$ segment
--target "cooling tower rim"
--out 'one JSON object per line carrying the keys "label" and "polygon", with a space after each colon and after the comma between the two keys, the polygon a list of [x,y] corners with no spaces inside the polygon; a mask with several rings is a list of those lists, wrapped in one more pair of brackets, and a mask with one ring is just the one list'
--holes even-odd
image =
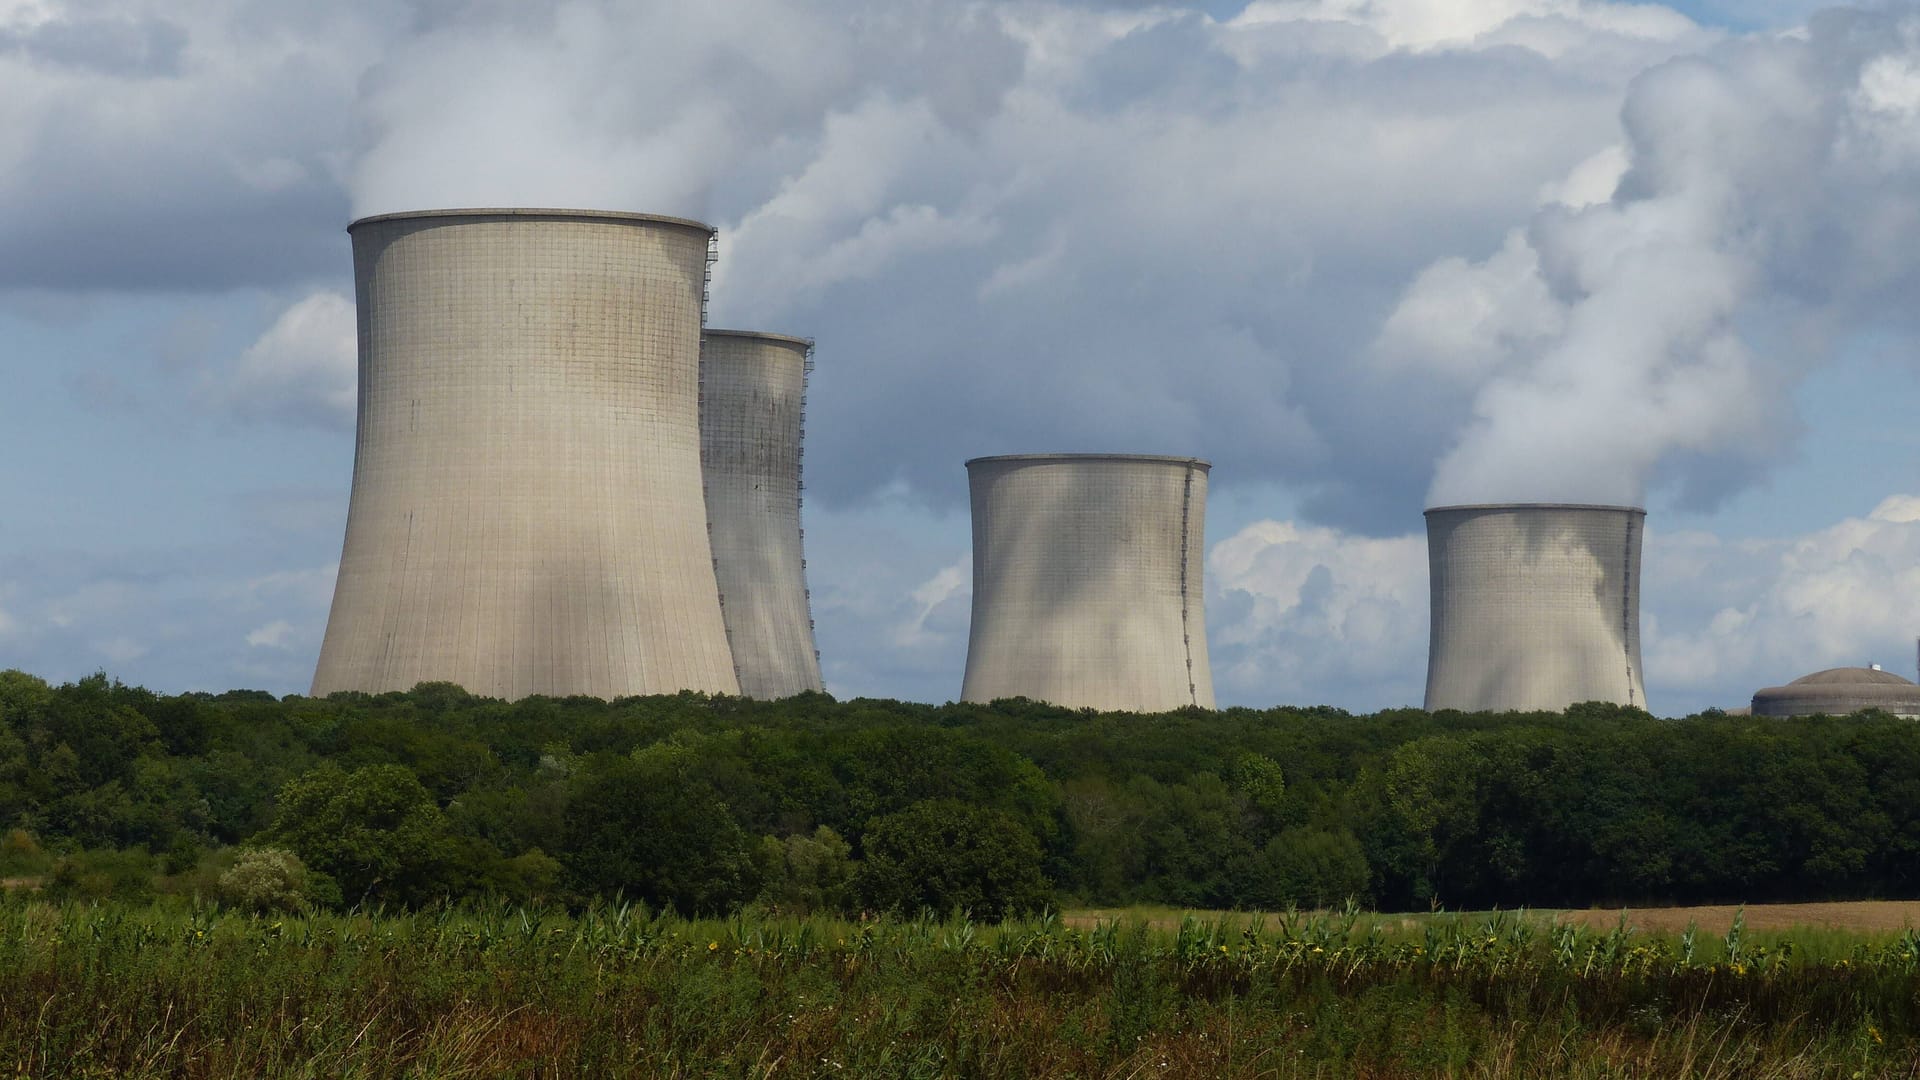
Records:
{"label": "cooling tower rim", "polygon": [[1647,512],[1644,507],[1615,504],[1518,502],[1508,503],[1456,504],[1429,507],[1423,511],[1424,515],[1457,512],[1534,511],[1553,511],[1570,510],[1636,514],[1644,517]]}
{"label": "cooling tower rim", "polygon": [[811,350],[815,345],[815,339],[772,332],[732,329],[708,328],[702,331],[705,337],[724,337],[742,339],[760,340],[800,346]]}
{"label": "cooling tower rim", "polygon": [[1029,453],[985,456],[965,460],[964,466],[969,469],[980,464],[1010,464],[1071,463],[1105,461],[1150,464],[1179,465],[1209,471],[1212,463],[1201,458],[1163,455],[1110,453]]}
{"label": "cooling tower rim", "polygon": [[667,225],[697,231],[710,238],[718,234],[715,227],[697,220],[661,215],[632,212],[583,209],[512,207],[447,208],[383,213],[359,218],[349,223],[347,230],[350,234],[365,226],[393,221],[445,218],[454,219],[517,218]]}

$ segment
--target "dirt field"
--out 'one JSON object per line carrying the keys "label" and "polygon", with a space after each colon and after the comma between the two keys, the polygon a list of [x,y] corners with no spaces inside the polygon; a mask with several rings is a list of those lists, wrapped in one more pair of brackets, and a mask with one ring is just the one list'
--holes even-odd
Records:
{"label": "dirt field", "polygon": [[[1746,905],[1744,922],[1748,930],[1786,930],[1803,927],[1872,932],[1897,932],[1910,927],[1920,927],[1920,901],[1867,901],[1857,902]],[[1628,909],[1628,922],[1644,931],[1683,931],[1691,921],[1703,932],[1725,934],[1739,908],[1731,905],[1666,908]],[[1621,914],[1618,909],[1558,912],[1559,921],[1575,922],[1601,929],[1615,927]]]}
{"label": "dirt field", "polygon": [[[1744,910],[1746,929],[1772,931],[1806,927],[1863,932],[1898,932],[1909,927],[1920,927],[1920,901],[1864,901],[1858,902],[1747,905]],[[1156,929],[1173,930],[1189,915],[1210,919],[1225,919],[1235,923],[1259,922],[1272,927],[1276,916],[1241,912],[1191,911],[1155,907],[1119,909],[1086,909],[1064,912],[1062,922],[1069,926],[1087,930],[1104,921],[1145,922]],[[1681,932],[1692,922],[1700,932],[1721,935],[1730,928],[1738,905],[1627,909],[1628,923],[1646,932]],[[1614,928],[1621,915],[1620,908],[1558,911],[1536,910],[1532,914],[1559,922],[1571,922],[1602,930]],[[1380,923],[1389,929],[1414,930],[1429,916],[1420,913],[1401,916],[1367,913],[1362,920]]]}

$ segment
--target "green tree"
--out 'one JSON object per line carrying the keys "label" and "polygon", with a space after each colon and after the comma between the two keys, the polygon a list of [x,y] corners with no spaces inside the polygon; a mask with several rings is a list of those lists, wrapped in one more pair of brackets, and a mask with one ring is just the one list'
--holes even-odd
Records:
{"label": "green tree", "polygon": [[925,909],[943,913],[959,908],[981,919],[996,920],[1045,908],[1051,901],[1051,886],[1042,873],[1042,851],[1035,837],[1011,814],[951,800],[926,800],[872,822],[863,838],[863,859],[853,884],[860,902],[871,909],[910,913]]}
{"label": "green tree", "polygon": [[1314,908],[1335,906],[1349,899],[1364,900],[1368,897],[1369,867],[1358,839],[1348,829],[1329,830],[1311,826],[1287,828],[1263,847],[1257,861],[1256,882],[1247,899],[1254,906],[1271,910],[1292,905]]}
{"label": "green tree", "polygon": [[691,915],[720,912],[754,897],[761,886],[756,844],[732,817],[709,785],[687,768],[691,755],[666,746],[612,761],[577,778],[564,817],[564,850],[560,856],[574,886],[582,892],[607,896],[619,893]]}
{"label": "green tree", "polygon": [[1270,757],[1256,753],[1245,753],[1235,763],[1233,775],[1234,786],[1263,827],[1270,830],[1279,828],[1285,820],[1285,801],[1286,789],[1282,767]]}
{"label": "green tree", "polygon": [[818,826],[811,835],[797,834],[782,838],[767,836],[762,839],[761,859],[765,884],[760,898],[782,910],[791,912],[846,911],[851,901],[850,884],[854,868],[850,846],[838,833],[826,826]]}
{"label": "green tree", "polygon": [[446,895],[455,884],[450,875],[450,837],[445,817],[429,793],[409,769],[396,765],[371,765],[347,773],[328,762],[287,783],[279,793],[276,818],[266,837],[291,849],[308,866],[336,880],[346,902],[361,903],[378,899],[417,904]]}

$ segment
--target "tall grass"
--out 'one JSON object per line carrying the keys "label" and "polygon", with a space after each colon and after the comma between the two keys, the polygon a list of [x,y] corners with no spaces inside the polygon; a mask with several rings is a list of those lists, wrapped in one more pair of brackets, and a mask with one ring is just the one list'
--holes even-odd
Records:
{"label": "tall grass", "polygon": [[1714,940],[1556,927],[1522,914],[1433,918],[1411,929],[1349,913],[1280,916],[1261,925],[1192,918],[1167,931],[1114,920],[1079,929],[1049,918],[982,926],[960,917],[864,922],[762,915],[694,922],[618,905],[574,915],[509,908],[264,918],[215,911],[18,903],[0,906],[0,1075],[155,1077],[963,1076],[1913,1076],[1920,1049],[1920,935],[1828,945],[1822,956],[1732,933]]}

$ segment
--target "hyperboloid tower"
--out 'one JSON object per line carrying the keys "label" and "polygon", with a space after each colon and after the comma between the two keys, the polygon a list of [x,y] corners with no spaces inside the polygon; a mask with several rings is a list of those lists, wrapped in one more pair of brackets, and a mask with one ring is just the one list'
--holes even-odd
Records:
{"label": "hyperboloid tower", "polygon": [[482,209],[386,214],[351,224],[358,314],[359,386],[357,442],[347,528],[333,605],[312,692],[405,690],[422,681],[452,681],[477,694],[513,699],[535,694],[617,696],[680,691],[739,692],[719,602],[701,483],[699,400],[700,344],[713,229],[696,222],[647,215],[563,210]]}
{"label": "hyperboloid tower", "polygon": [[803,338],[734,330],[707,330],[702,349],[701,445],[712,546],[727,632],[742,694],[758,698],[780,698],[823,688],[806,583],[801,520],[801,459],[806,379],[811,369],[812,342]]}
{"label": "hyperboloid tower", "polygon": [[1204,513],[1209,463],[1193,458],[1106,454],[1036,454],[977,458],[969,461],[974,551],[972,619],[962,698],[976,702],[1018,696],[1074,707],[1145,712],[1214,705],[1203,604]]}
{"label": "hyperboloid tower", "polygon": [[1431,593],[1431,637],[1425,708],[1471,711],[1558,711],[1582,701],[1606,701],[1646,708],[1640,649],[1639,582],[1645,511],[1637,507],[1560,504],[1495,504],[1439,507],[1427,510]]}

